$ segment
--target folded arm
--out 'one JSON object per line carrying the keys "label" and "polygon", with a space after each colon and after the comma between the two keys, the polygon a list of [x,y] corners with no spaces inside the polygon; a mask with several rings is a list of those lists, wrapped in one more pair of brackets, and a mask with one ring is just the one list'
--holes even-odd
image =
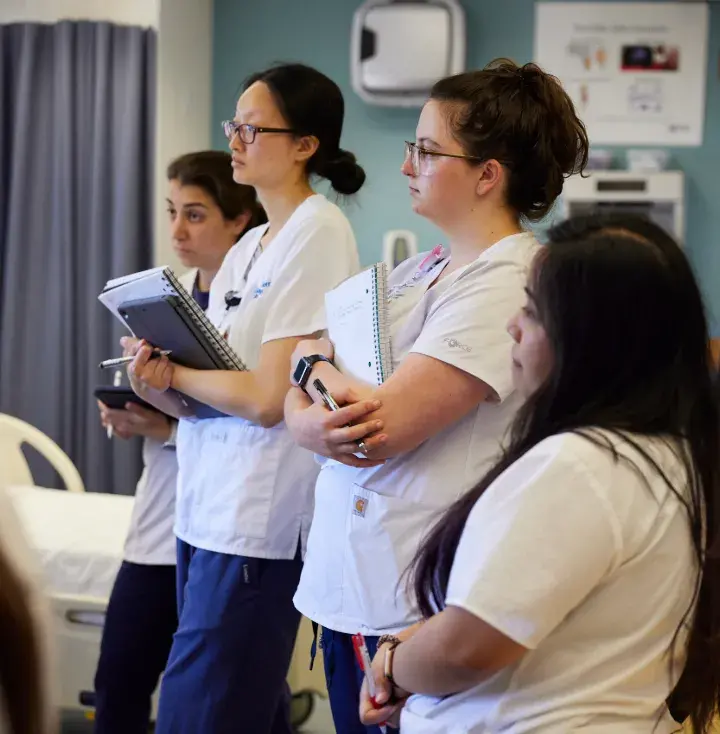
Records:
{"label": "folded arm", "polygon": [[[369,418],[382,423],[382,433],[377,433],[364,442],[372,451],[372,459],[381,460],[411,451],[433,436],[459,420],[493,395],[492,389],[483,381],[460,369],[432,357],[411,353],[389,379],[379,387],[365,385],[342,374],[331,363],[319,362],[314,366],[308,390],[315,403],[322,402],[311,386],[312,380],[319,378],[334,397],[351,395],[356,400],[379,401],[381,405]],[[303,350],[307,354],[318,353],[318,349],[332,352],[325,340],[302,342],[295,354],[295,362]],[[298,419],[293,413],[307,409],[308,405],[296,400],[286,404],[288,426]]]}
{"label": "folded arm", "polygon": [[376,725],[386,720],[399,723],[399,712],[409,694],[414,693],[436,696],[447,696],[473,688],[500,670],[520,659],[528,650],[479,618],[459,607],[449,607],[423,623],[414,626],[397,635],[403,643],[396,647],[392,661],[393,690],[400,699],[389,703],[391,687],[385,675],[385,660],[387,645],[379,648],[373,662],[373,671],[381,693],[376,701],[380,708],[376,708],[370,700],[366,685],[361,692],[359,712],[361,721],[367,725]]}
{"label": "folded arm", "polygon": [[446,696],[466,690],[479,684],[500,670],[516,662],[526,653],[526,649],[478,617],[459,607],[449,606],[444,610],[430,619],[416,631],[414,635],[396,649],[393,664],[393,677],[397,685],[404,690],[432,696]]}

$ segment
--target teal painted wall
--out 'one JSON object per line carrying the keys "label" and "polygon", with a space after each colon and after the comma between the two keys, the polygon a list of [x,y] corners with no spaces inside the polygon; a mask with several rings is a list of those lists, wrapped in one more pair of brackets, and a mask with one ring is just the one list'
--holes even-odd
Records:
{"label": "teal painted wall", "polygon": [[[442,240],[438,230],[410,211],[407,187],[400,173],[404,139],[413,139],[418,111],[372,107],[361,101],[350,88],[349,43],[352,15],[361,0],[262,0],[252,3],[245,0],[215,0],[213,64],[213,146],[226,147],[219,122],[232,116],[241,81],[249,73],[277,61],[301,61],[314,66],[334,79],[342,88],[346,101],[346,119],[342,146],[355,152],[368,175],[368,181],[346,210],[352,222],[364,263],[368,264],[379,258],[383,233],[390,229],[407,228],[417,232],[423,250]],[[720,334],[720,11],[720,5],[711,3],[711,24],[709,50],[705,139],[701,148],[672,148],[673,163],[687,174],[687,246],[701,280],[713,318],[713,333]],[[532,59],[534,0],[464,0],[468,30],[468,67],[479,67],[497,56],[508,56],[521,63]]]}

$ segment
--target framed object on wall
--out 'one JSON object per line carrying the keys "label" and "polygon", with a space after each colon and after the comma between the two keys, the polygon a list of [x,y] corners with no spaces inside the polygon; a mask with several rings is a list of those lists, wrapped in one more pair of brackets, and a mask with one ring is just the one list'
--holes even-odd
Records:
{"label": "framed object on wall", "polygon": [[702,144],[708,57],[709,8],[705,2],[538,2],[535,7],[535,60],[542,67],[559,78],[572,98],[580,116],[586,124],[592,144],[697,146]]}

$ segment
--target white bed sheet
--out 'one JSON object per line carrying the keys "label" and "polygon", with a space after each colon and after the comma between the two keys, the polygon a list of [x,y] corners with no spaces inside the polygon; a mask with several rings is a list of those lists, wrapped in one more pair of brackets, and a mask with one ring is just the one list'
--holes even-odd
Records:
{"label": "white bed sheet", "polygon": [[51,593],[95,598],[105,600],[109,597],[116,574],[122,560],[124,543],[130,523],[133,501],[133,497],[88,492],[76,493],[53,489],[14,486],[7,489],[21,520],[30,543],[38,552]]}

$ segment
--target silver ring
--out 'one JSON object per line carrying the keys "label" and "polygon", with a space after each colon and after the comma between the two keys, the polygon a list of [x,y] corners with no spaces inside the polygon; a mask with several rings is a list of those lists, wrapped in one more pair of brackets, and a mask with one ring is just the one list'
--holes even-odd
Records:
{"label": "silver ring", "polygon": [[365,443],[361,440],[362,441],[358,441],[357,445],[359,450],[364,454],[367,454],[368,450],[368,449]]}

